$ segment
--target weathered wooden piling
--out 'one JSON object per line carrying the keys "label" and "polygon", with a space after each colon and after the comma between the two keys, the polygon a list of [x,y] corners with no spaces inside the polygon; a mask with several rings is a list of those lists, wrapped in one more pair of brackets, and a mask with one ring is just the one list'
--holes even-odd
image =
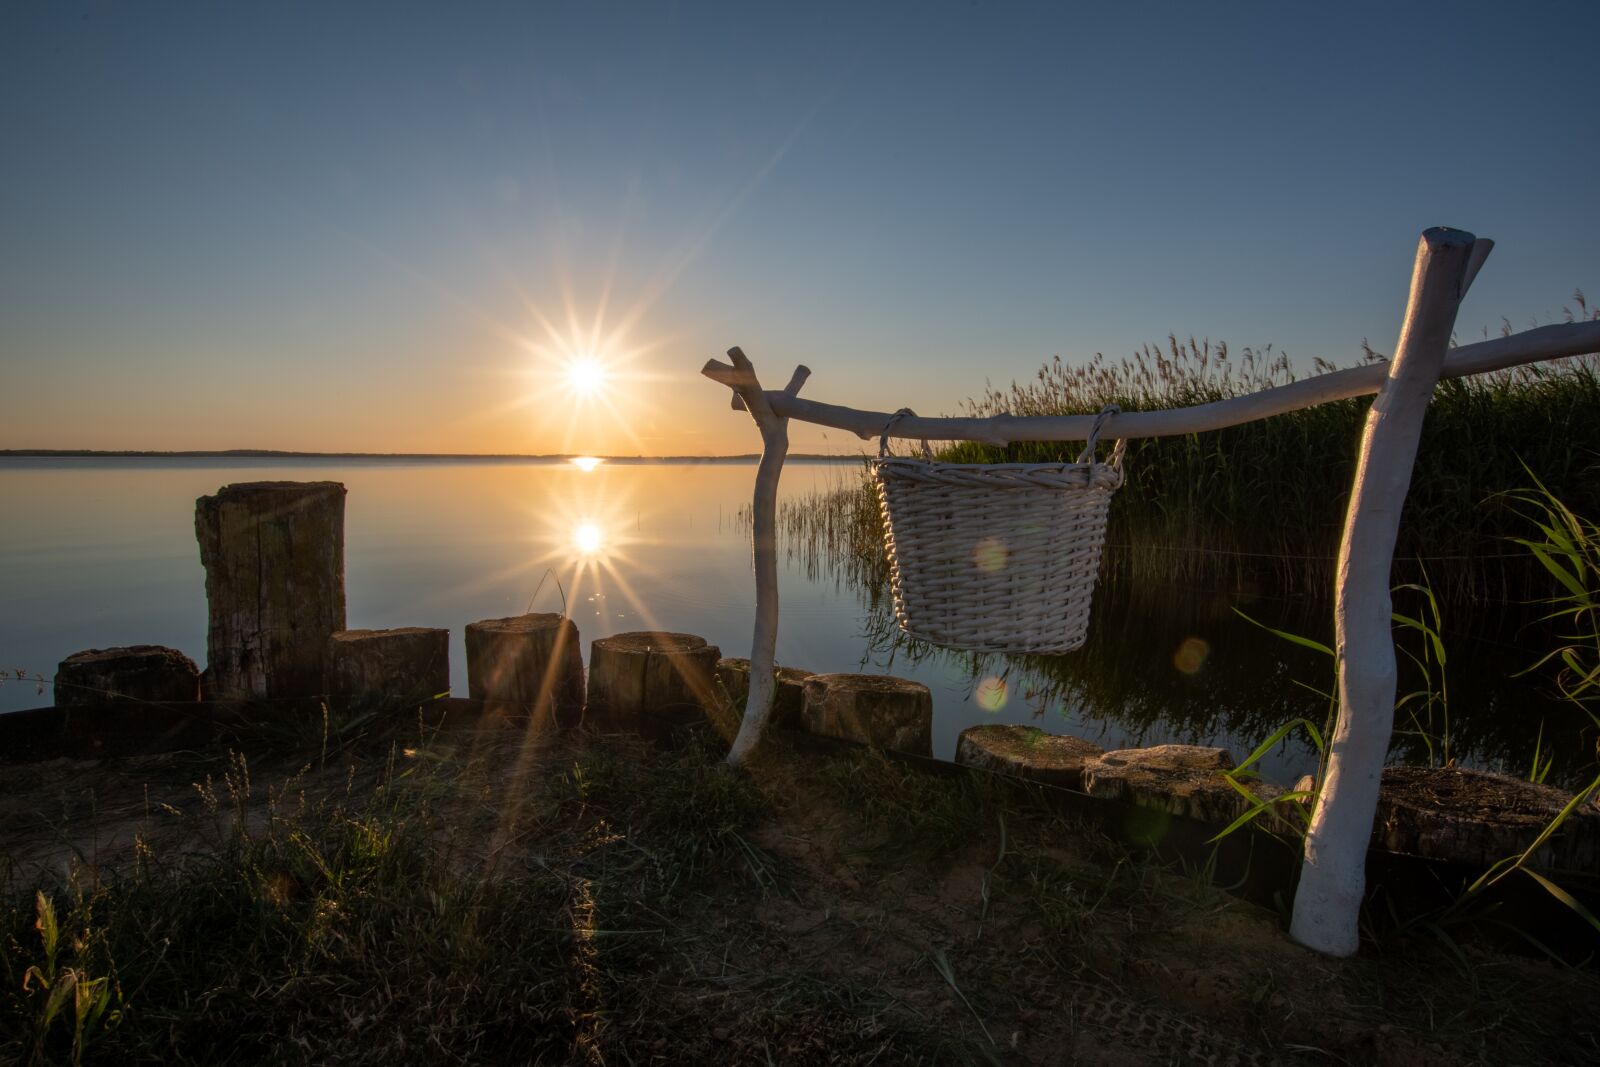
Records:
{"label": "weathered wooden piling", "polygon": [[449,693],[449,633],[448,629],[409,627],[377,630],[366,629],[340,630],[330,636],[326,664],[325,691],[336,706],[378,708],[403,712],[421,701]]}
{"label": "weathered wooden piling", "polygon": [[196,501],[196,534],[205,571],[209,618],[206,668],[202,680],[207,699],[269,699],[312,696],[322,692],[329,636],[345,627],[344,554],[344,485],[333,482],[256,482],[230,485]]}
{"label": "weathered wooden piling", "polygon": [[469,624],[465,631],[469,695],[472,699],[527,708],[535,717],[561,725],[575,725],[585,700],[579,631],[571,619],[556,613],[532,613],[511,617],[483,620]]}
{"label": "weathered wooden piling", "polygon": [[1071,736],[1050,734],[1031,726],[1004,724],[986,724],[967,728],[958,737],[955,763],[1075,790],[1083,790],[1083,769],[1086,762],[1103,754],[1102,747],[1092,742]]}
{"label": "weathered wooden piling", "polygon": [[623,633],[592,642],[585,722],[595,728],[634,730],[658,737],[673,727],[702,720],[718,703],[714,677],[721,650],[697,635],[646,631]]}
{"label": "weathered wooden piling", "polygon": [[916,755],[931,756],[932,699],[930,690],[923,684],[890,676],[840,673],[814,675],[805,682],[802,722],[808,732]]}
{"label": "weathered wooden piling", "polygon": [[136,645],[79,651],[61,661],[54,678],[54,704],[58,707],[93,705],[109,702],[194,703],[200,700],[200,673],[194,661],[178,650],[156,645]]}

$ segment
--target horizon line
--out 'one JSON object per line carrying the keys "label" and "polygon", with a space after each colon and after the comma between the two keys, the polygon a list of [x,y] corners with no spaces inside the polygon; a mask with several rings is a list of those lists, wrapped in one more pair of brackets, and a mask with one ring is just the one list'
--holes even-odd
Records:
{"label": "horizon line", "polygon": [[[68,449],[0,448],[0,458],[321,458],[341,459],[570,461],[579,458],[595,458],[605,462],[643,462],[760,460],[759,452],[718,455],[692,454],[666,455],[595,455],[591,453],[463,453],[429,452],[313,451],[245,448],[235,449],[163,450],[143,449]],[[851,460],[860,458],[860,453],[789,453],[787,460]]]}

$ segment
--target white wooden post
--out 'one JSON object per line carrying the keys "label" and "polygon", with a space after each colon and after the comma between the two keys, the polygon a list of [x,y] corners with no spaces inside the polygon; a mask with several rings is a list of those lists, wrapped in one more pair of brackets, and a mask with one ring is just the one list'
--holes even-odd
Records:
{"label": "white wooden post", "polygon": [[[763,439],[763,451],[756,477],[753,504],[753,561],[756,583],[756,612],[750,659],[750,685],[740,728],[727,758],[729,765],[740,766],[761,739],[770,711],[774,689],[775,646],[779,619],[776,538],[777,489],[788,446],[788,418],[775,414],[748,358],[738,346],[728,350],[733,366],[714,360],[708,361],[701,373],[735,390],[734,407],[749,410]],[[782,395],[794,397],[811,372],[803,365],[796,368]]]}
{"label": "white wooden post", "polygon": [[1460,302],[1493,244],[1462,231],[1434,227],[1423,233],[1417,252],[1406,314],[1389,373],[1367,416],[1338,559],[1335,615],[1339,711],[1319,800],[1308,833],[1290,935],[1310,949],[1346,957],[1358,949],[1358,914],[1365,887],[1364,864],[1373,830],[1379,787],[1392,729],[1397,674],[1392,635],[1390,585],[1393,554],[1426,408],[1442,368]]}

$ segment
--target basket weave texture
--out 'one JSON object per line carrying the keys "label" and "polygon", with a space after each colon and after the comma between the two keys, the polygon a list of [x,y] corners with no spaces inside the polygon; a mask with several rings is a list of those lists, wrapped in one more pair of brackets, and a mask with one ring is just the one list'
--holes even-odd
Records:
{"label": "basket weave texture", "polygon": [[1121,440],[1108,462],[1094,462],[1093,438],[1078,462],[1047,464],[950,464],[924,459],[888,456],[884,447],[873,467],[890,565],[895,614],[903,633],[934,644],[976,651],[1060,653],[1079,649],[1085,640],[1112,495],[1123,483]]}

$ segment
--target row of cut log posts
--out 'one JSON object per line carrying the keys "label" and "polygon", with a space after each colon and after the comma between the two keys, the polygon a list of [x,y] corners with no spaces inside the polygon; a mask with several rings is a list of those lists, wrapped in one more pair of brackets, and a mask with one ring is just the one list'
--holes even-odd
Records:
{"label": "row of cut log posts", "polygon": [[[196,527],[207,578],[209,613],[207,691],[213,698],[256,699],[326,695],[342,706],[405,705],[449,692],[448,631],[434,628],[344,630],[343,485],[270,482],[233,484],[197,501]],[[563,615],[531,613],[470,623],[465,630],[469,698],[516,709],[553,726],[573,725],[581,715],[592,727],[635,730],[657,736],[716,712],[728,703],[722,694],[738,688],[748,709],[738,736],[756,736],[783,690],[783,725],[801,726],[802,706],[814,731],[909,752],[928,752],[932,702],[924,686],[884,678],[839,675],[831,686],[810,686],[808,673],[774,668],[769,641],[764,671],[728,660],[719,683],[720,649],[694,634],[637,631],[599,639],[592,643],[586,691],[577,625]],[[774,596],[768,615],[776,621],[776,553],[758,553],[757,571],[768,575]],[[781,464],[787,437],[780,425],[769,439],[768,461]],[[762,509],[770,545],[775,496]],[[801,367],[790,382],[791,396],[806,376]],[[736,352],[735,361],[754,376],[748,362]]]}
{"label": "row of cut log posts", "polygon": [[[474,700],[538,706],[541,720],[548,702],[570,711],[582,703],[584,727],[599,732],[630,732],[663,741],[681,728],[709,720],[721,730],[732,724],[718,722],[723,710],[747,701],[752,686],[749,660],[722,657],[719,648],[696,635],[661,631],[626,632],[592,641],[585,698],[576,652],[578,635],[573,622],[558,615],[527,615],[469,625],[469,689]],[[771,670],[768,681],[775,696],[768,705],[771,724],[923,756],[931,755],[931,692],[922,684],[887,676],[822,674],[784,667]],[[571,725],[572,716],[558,716],[559,725]]]}
{"label": "row of cut log posts", "polygon": [[[1559,324],[1463,346],[1445,355],[1457,308],[1493,244],[1461,231],[1437,228],[1423,232],[1417,251],[1405,321],[1394,359],[1387,365],[1362,365],[1194,407],[1117,414],[1106,423],[1105,434],[1116,439],[1184,435],[1220,429],[1333,401],[1378,393],[1366,426],[1340,553],[1336,616],[1340,709],[1319,801],[1315,807],[1291,932],[1297,940],[1327,954],[1348,955],[1355,951],[1366,847],[1372,828],[1378,783],[1391,732],[1395,674],[1389,627],[1388,586],[1396,528],[1411,474],[1421,420],[1435,381],[1600,351],[1600,321]],[[764,392],[743,352],[732,348],[733,366],[710,360],[701,373],[735,391],[735,407],[749,409],[763,435],[764,451],[755,494],[754,522],[757,591],[752,660],[760,668],[769,664],[777,626],[774,536],[776,482],[786,445],[786,421],[792,418],[876,439],[890,420],[890,413],[800,399],[795,390]],[[897,438],[975,441],[1001,446],[1020,441],[1082,441],[1089,437],[1094,417],[1000,415],[948,418],[906,417],[888,434]],[[758,742],[769,691],[753,687],[733,762]],[[757,686],[764,686],[765,669],[756,671]]]}
{"label": "row of cut log posts", "polygon": [[[87,650],[62,661],[56,677],[57,705],[101,702],[114,696],[152,702],[216,699],[252,701],[326,696],[341,708],[401,707],[445,695],[449,690],[449,632],[441,628],[344,629],[344,485],[332,482],[260,482],[232,484],[196,501],[195,522],[208,599],[208,666],[203,676],[183,653],[155,646]],[[809,672],[774,667],[769,639],[764,667],[753,671],[750,660],[723,660],[719,648],[692,634],[633,631],[593,642],[586,688],[577,626],[563,615],[531,613],[470,623],[465,630],[469,698],[514,709],[553,726],[574,725],[582,715],[596,728],[622,728],[656,735],[718,713],[734,699],[760,710],[737,733],[754,737],[775,707],[782,725],[800,727],[803,719],[818,733],[927,754],[931,728],[931,699],[924,686],[892,679],[842,674],[815,686]],[[774,588],[769,617],[776,621],[775,556],[770,550],[757,563]],[[767,458],[780,464],[787,445],[780,425]],[[762,510],[771,547],[774,498]],[[802,367],[790,383],[791,396],[806,376]]]}

